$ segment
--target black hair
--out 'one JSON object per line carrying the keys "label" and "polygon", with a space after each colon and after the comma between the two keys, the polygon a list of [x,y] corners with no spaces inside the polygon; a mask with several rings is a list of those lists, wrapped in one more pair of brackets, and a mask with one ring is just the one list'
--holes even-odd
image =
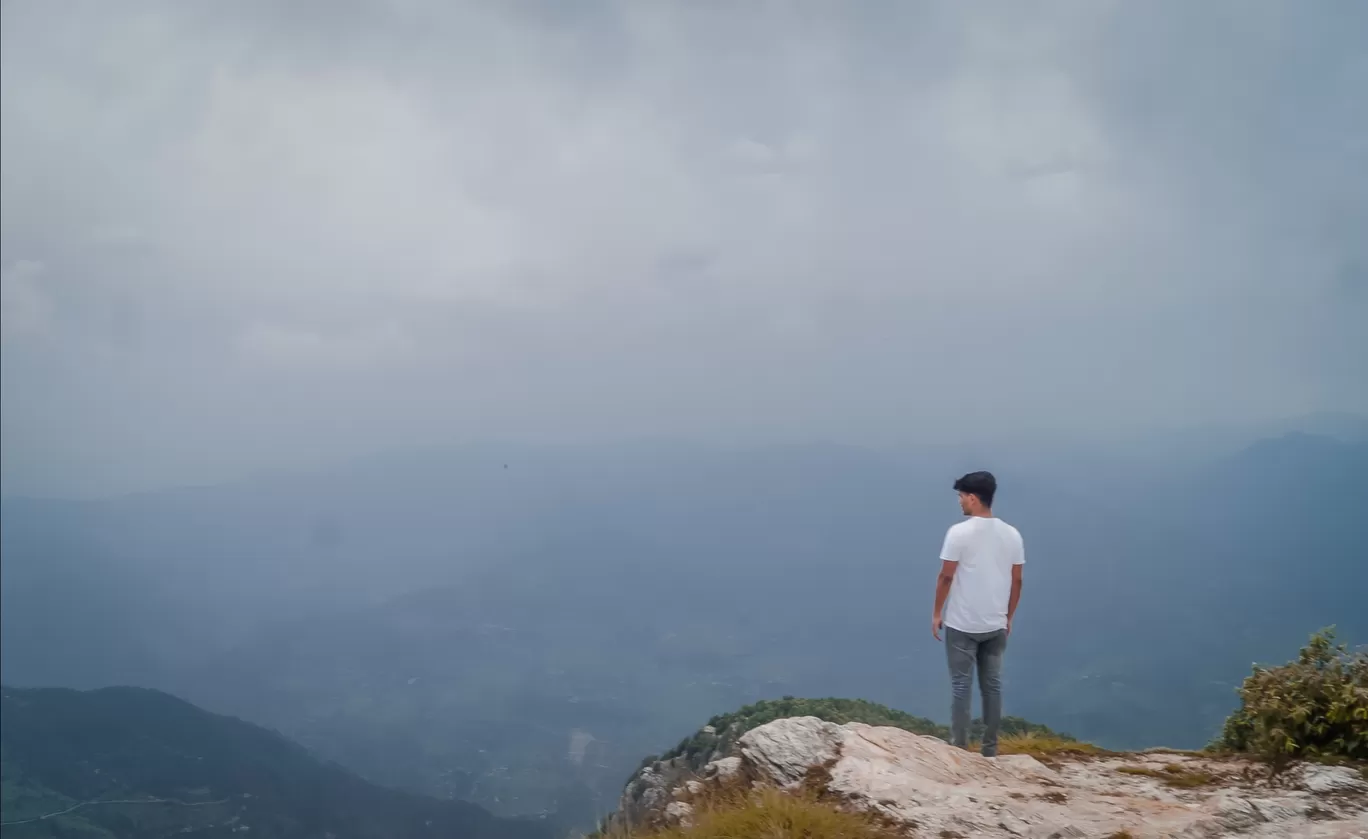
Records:
{"label": "black hair", "polygon": [[987,507],[991,509],[997,486],[996,478],[988,471],[978,471],[966,474],[955,482],[953,487],[956,491],[976,496]]}

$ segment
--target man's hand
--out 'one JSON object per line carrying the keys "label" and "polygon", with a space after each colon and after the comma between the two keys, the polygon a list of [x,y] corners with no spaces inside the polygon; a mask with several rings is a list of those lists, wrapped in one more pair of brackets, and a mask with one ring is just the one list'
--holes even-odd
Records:
{"label": "man's hand", "polygon": [[1014,618],[1011,616],[1007,617],[1006,634],[1009,638],[1012,632]]}
{"label": "man's hand", "polygon": [[942,615],[938,614],[934,614],[932,620],[932,632],[933,636],[937,641],[941,640],[940,632],[943,625]]}

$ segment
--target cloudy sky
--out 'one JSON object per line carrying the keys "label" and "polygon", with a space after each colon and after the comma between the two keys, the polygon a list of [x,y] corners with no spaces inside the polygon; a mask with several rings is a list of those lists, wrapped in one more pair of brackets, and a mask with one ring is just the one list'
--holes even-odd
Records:
{"label": "cloudy sky", "polygon": [[999,433],[1123,434],[1147,428],[1368,408],[1368,4],[1360,2],[848,2],[298,2],[54,3],[14,0],[2,10],[3,473],[6,492],[91,493],[193,481],[394,447],[496,438],[566,441],[643,436],[896,444]]}

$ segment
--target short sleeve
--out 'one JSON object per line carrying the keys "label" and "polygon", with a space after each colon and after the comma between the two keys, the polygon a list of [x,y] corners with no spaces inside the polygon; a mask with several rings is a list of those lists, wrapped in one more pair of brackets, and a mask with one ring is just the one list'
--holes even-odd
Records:
{"label": "short sleeve", "polygon": [[1018,533],[1017,540],[1017,548],[1014,560],[1013,561],[1013,565],[1024,565],[1025,563],[1024,541]]}
{"label": "short sleeve", "polygon": [[949,561],[956,562],[960,561],[961,549],[960,541],[956,529],[953,527],[947,531],[941,552],[940,557],[942,561]]}

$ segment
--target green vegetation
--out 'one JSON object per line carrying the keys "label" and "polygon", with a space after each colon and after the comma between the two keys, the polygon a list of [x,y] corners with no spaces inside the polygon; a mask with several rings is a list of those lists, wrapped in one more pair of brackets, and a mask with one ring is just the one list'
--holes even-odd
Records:
{"label": "green vegetation", "polygon": [[67,809],[78,802],[44,787],[20,771],[8,758],[2,747],[0,747],[0,779],[0,813],[4,822],[20,821]]}
{"label": "green vegetation", "polygon": [[[767,723],[786,718],[809,716],[838,724],[854,722],[899,728],[915,733],[944,739],[949,737],[949,727],[879,704],[863,700],[834,698],[814,699],[785,697],[778,700],[764,700],[744,707],[735,712],[714,716],[706,726],[663,755],[649,757],[642,763],[642,767],[661,761],[683,758],[690,767],[699,768],[717,754],[725,752],[745,733]],[[1067,748],[1093,749],[1086,744],[1080,744],[1068,735],[1057,733],[1045,726],[1016,717],[1003,717],[999,735],[1005,742],[1018,738],[1035,738],[1035,745],[1042,749],[1050,742],[1057,752]],[[971,729],[971,739],[981,739],[983,728],[981,720],[975,720]],[[1021,739],[1024,747],[1030,741]]]}
{"label": "green vegetation", "polygon": [[948,729],[925,718],[915,716],[875,703],[863,700],[831,698],[819,699],[802,699],[789,696],[778,700],[764,700],[744,707],[734,712],[713,717],[707,724],[719,731],[734,731],[739,735],[751,729],[775,720],[803,716],[810,716],[838,724],[856,722],[874,725],[897,727],[920,734],[943,735]]}
{"label": "green vegetation", "polygon": [[272,732],[230,717],[214,715],[158,691],[118,687],[95,691],[4,688],[0,712],[0,775],[5,839],[66,836],[115,837],[167,836],[182,832],[241,832],[268,839],[330,835],[339,839],[397,836],[468,837],[472,839],[545,839],[546,831],[536,823],[497,819],[475,805],[429,798],[377,787],[336,766],[321,763],[297,745]]}
{"label": "green vegetation", "polygon": [[1362,651],[1351,652],[1342,644],[1337,644],[1332,627],[1314,634],[1295,661],[1278,667],[1256,667],[1239,690],[1242,705],[1226,722],[1218,746],[1232,751],[1253,753],[1271,762],[1276,770],[1294,758],[1368,760],[1368,654]]}
{"label": "green vegetation", "polygon": [[822,699],[805,699],[785,697],[778,700],[764,700],[745,706],[734,712],[713,716],[706,726],[663,755],[649,757],[642,763],[643,767],[658,761],[683,757],[689,766],[700,767],[714,755],[727,750],[744,734],[754,728],[779,719],[808,716],[839,724],[859,722],[875,725],[898,727],[915,733],[943,737],[947,735],[948,729],[924,718],[914,716],[876,703],[860,700],[830,698]]}

